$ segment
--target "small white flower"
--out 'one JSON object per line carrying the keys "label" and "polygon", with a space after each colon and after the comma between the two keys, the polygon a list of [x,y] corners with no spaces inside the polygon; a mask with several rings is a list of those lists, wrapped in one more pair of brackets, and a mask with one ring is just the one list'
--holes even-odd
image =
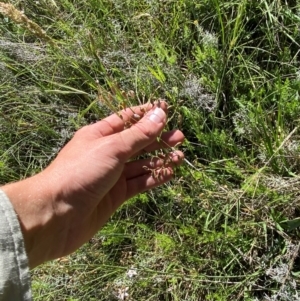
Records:
{"label": "small white flower", "polygon": [[118,289],[118,293],[116,297],[120,300],[122,301],[127,299],[128,296],[129,298],[129,294],[127,292],[129,289],[129,287],[124,287],[126,288],[120,288]]}
{"label": "small white flower", "polygon": [[134,268],[130,269],[129,269],[126,274],[129,278],[132,278],[137,275],[137,270]]}
{"label": "small white flower", "polygon": [[270,276],[270,278],[274,280],[278,283],[283,283],[285,282],[287,277],[289,274],[289,268],[287,264],[284,264],[282,263],[277,266],[273,268],[269,268],[266,272],[266,275]]}

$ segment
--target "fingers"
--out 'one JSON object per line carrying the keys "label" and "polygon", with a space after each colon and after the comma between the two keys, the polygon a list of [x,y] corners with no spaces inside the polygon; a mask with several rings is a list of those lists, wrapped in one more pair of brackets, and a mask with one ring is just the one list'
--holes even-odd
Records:
{"label": "fingers", "polygon": [[122,161],[125,162],[135,154],[144,149],[148,146],[152,144],[159,135],[163,129],[165,125],[167,120],[166,113],[159,107],[157,107],[153,110],[149,111],[140,121],[131,127],[115,135],[114,139],[115,143],[122,144],[122,148],[119,148],[119,152],[114,155]]}
{"label": "fingers", "polygon": [[163,133],[159,139],[159,141],[155,140],[155,142],[145,148],[146,153],[147,152],[150,152],[158,149],[165,148],[173,147],[183,142],[185,138],[182,132],[178,130],[171,130],[173,131],[165,132]]}
{"label": "fingers", "polygon": [[[134,124],[140,120],[144,116],[145,112],[147,112],[151,109],[153,105],[149,103],[143,105],[127,108],[100,121],[94,124],[89,126],[89,130],[92,131],[95,136],[99,138],[123,131],[127,124]],[[167,104],[164,102],[160,102],[160,106],[166,113],[167,109]]]}
{"label": "fingers", "polygon": [[171,180],[173,176],[173,169],[170,167],[166,168],[161,169],[160,173],[155,176],[151,174],[148,174],[142,175],[127,181],[127,190],[126,199],[128,199],[138,194],[146,191],[161,185]]}
{"label": "fingers", "polygon": [[151,152],[159,149],[163,149],[173,147],[183,142],[185,138],[182,132],[178,130],[173,130],[171,131],[162,133],[162,134],[158,140],[157,139],[151,144],[144,148],[143,150],[133,156],[137,156],[146,152]]}
{"label": "fingers", "polygon": [[172,152],[168,154],[163,155],[159,157],[154,157],[146,159],[139,160],[126,163],[124,170],[124,174],[126,179],[129,180],[136,177],[147,174],[151,173],[155,173],[155,171],[157,171],[161,168],[171,167],[180,165],[183,161],[184,155],[181,151],[175,151],[177,152]]}
{"label": "fingers", "polygon": [[[97,222],[98,224],[97,229],[104,225],[109,218],[125,201],[138,194],[146,191],[161,185],[171,180],[173,176],[173,171],[171,167],[167,167],[169,168],[162,169],[161,173],[155,177],[151,174],[145,174],[131,179],[126,181],[126,188],[122,186],[122,182],[120,181],[115,185],[120,185],[120,189],[116,192],[117,194],[105,199],[98,204],[97,209],[97,215],[98,217]],[[125,192],[125,195],[122,193],[120,198],[120,191]]]}

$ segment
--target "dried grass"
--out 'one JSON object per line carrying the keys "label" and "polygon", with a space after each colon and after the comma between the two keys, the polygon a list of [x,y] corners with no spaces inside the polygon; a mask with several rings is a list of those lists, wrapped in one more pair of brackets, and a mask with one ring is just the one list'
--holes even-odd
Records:
{"label": "dried grass", "polygon": [[51,39],[41,27],[36,23],[31,20],[21,11],[17,9],[11,4],[0,2],[0,11],[4,16],[9,17],[12,21],[26,29],[39,38],[47,42],[52,46],[56,46],[55,42]]}

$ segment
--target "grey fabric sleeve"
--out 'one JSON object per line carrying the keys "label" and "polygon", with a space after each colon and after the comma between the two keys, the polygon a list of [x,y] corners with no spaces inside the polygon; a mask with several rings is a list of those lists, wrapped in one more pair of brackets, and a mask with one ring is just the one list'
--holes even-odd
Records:
{"label": "grey fabric sleeve", "polygon": [[8,198],[2,190],[0,190],[0,301],[28,301],[32,300],[32,297],[30,285],[30,278],[27,255],[26,254],[23,238],[19,222],[16,214],[11,203]]}

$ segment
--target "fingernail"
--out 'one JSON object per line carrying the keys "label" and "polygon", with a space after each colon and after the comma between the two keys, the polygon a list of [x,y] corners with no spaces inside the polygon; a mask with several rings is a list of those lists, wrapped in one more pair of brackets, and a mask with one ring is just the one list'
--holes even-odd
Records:
{"label": "fingernail", "polygon": [[166,118],[166,114],[165,113],[162,109],[157,107],[151,114],[149,118],[152,121],[156,123],[160,123],[164,122],[165,118]]}

